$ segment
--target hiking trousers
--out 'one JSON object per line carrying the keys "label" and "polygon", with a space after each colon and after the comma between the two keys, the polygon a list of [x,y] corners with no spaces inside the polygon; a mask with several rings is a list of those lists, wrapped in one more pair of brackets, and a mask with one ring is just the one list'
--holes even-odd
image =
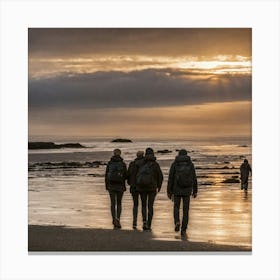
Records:
{"label": "hiking trousers", "polygon": [[133,225],[136,226],[137,224],[138,209],[139,201],[139,192],[135,190],[134,190],[130,193],[132,194],[133,202]]}
{"label": "hiking trousers", "polygon": [[182,231],[186,231],[188,225],[189,215],[189,211],[190,197],[189,195],[185,196],[178,196],[174,195],[174,222],[176,226],[176,223],[180,223],[180,209],[181,199],[183,202],[183,212],[181,229]]}
{"label": "hiking trousers", "polygon": [[116,217],[119,221],[121,215],[122,207],[121,203],[122,203],[123,192],[115,191],[109,191],[111,203],[111,211],[112,219],[114,220]]}
{"label": "hiking trousers", "polygon": [[[157,191],[151,191],[149,192],[140,192],[141,201],[142,205],[142,215],[143,223],[147,222],[147,226],[151,228],[151,224],[153,216],[153,207]],[[148,209],[148,220],[147,217],[147,207]]]}

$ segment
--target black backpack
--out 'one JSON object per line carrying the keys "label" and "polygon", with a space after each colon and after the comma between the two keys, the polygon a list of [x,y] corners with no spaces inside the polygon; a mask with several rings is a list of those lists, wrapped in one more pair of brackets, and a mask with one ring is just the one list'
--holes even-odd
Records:
{"label": "black backpack", "polygon": [[145,188],[146,187],[150,187],[155,185],[156,184],[154,176],[153,167],[153,163],[149,162],[141,166],[138,171],[136,177],[136,182],[137,186]]}
{"label": "black backpack", "polygon": [[124,169],[123,162],[119,161],[113,161],[109,163],[109,170],[107,176],[108,179],[110,183],[122,183],[124,180]]}
{"label": "black backpack", "polygon": [[188,164],[187,162],[179,162],[181,163],[176,163],[175,168],[175,179],[178,187],[185,188],[190,188],[193,186],[192,169],[192,164]]}

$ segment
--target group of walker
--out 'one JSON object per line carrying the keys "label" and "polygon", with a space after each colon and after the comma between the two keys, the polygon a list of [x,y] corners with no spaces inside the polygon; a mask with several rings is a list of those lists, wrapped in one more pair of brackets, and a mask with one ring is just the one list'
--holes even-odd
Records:
{"label": "group of walker", "polygon": [[[120,220],[122,208],[122,199],[124,191],[126,190],[125,181],[130,185],[130,190],[133,200],[133,229],[137,229],[137,221],[139,198],[141,197],[143,229],[145,231],[150,231],[153,217],[153,207],[156,195],[161,189],[163,179],[163,175],[160,167],[157,161],[152,148],[147,148],[145,152],[138,150],[136,159],[130,163],[128,169],[121,156],[121,149],[114,149],[113,155],[106,168],[105,181],[106,188],[110,193],[112,222],[115,230],[121,228]],[[191,159],[185,149],[180,149],[175,159],[170,168],[167,187],[167,197],[172,200],[174,204],[173,212],[174,216],[175,231],[178,232],[181,230],[181,235],[185,235],[187,230],[189,213],[190,196],[196,198],[198,190],[197,185],[197,179],[195,169]],[[251,172],[251,168],[246,158],[240,168],[241,178],[241,188],[247,192],[249,172]],[[183,201],[183,207],[182,223],[180,223],[180,216],[179,214],[181,201]]]}

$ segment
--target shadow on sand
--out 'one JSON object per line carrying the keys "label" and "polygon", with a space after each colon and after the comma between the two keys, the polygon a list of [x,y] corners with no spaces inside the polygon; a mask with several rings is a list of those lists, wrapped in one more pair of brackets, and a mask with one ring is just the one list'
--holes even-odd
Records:
{"label": "shadow on sand", "polygon": [[60,226],[47,226],[29,225],[28,230],[28,251],[31,252],[111,252],[180,252],[184,251],[209,252],[221,251],[226,252],[250,252],[252,248],[239,246],[221,245],[217,244],[200,242],[191,242],[186,239],[188,238],[169,240],[159,240],[155,239],[152,232],[147,232],[128,230],[96,229],[80,228],[71,228]]}

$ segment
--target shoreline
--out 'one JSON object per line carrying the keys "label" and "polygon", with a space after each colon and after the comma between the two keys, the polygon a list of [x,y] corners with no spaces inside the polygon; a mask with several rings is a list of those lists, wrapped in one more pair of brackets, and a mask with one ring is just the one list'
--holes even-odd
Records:
{"label": "shoreline", "polygon": [[31,252],[166,252],[167,254],[170,252],[238,252],[242,253],[247,252],[252,253],[252,248],[248,246],[234,245],[224,245],[207,242],[198,242],[188,241],[187,237],[182,239],[178,233],[178,239],[171,240],[159,240],[153,236],[153,232],[144,232],[141,230],[120,230],[89,228],[74,228],[62,226],[36,225],[28,225],[28,251]]}

